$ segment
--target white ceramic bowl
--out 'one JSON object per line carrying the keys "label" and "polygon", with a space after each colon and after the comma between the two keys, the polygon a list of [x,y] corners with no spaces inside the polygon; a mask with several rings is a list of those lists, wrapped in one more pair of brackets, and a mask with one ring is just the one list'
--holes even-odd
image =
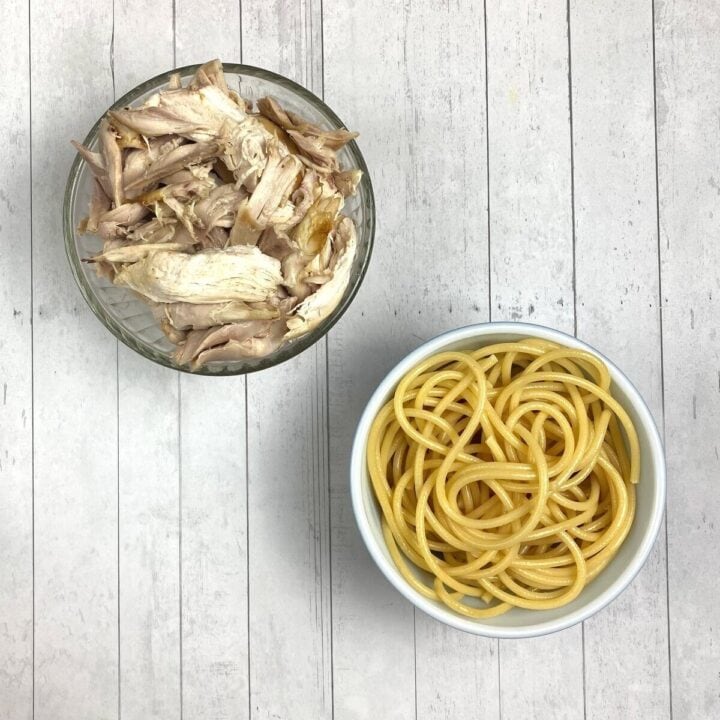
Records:
{"label": "white ceramic bowl", "polygon": [[[587,619],[617,597],[630,583],[644,564],[654,544],[664,511],[666,483],[663,448],[655,423],[642,397],[620,369],[594,349],[573,337],[549,328],[525,323],[489,323],[465,327],[445,333],[425,343],[398,363],[380,384],[368,403],[357,428],[351,458],[351,490],[354,513],[363,539],[374,561],[393,586],[417,607],[438,620],[463,631],[484,636],[504,638],[534,637],[558,631]],[[530,610],[515,608],[495,618],[471,619],[454,612],[441,603],[423,597],[406,582],[396,567],[388,551],[381,532],[381,514],[372,490],[366,464],[366,443],[371,424],[381,407],[391,396],[399,380],[420,361],[441,351],[476,348],[498,342],[515,341],[527,337],[536,337],[591,351],[605,360],[612,378],[612,392],[633,420],[639,437],[641,456],[641,468],[637,494],[636,516],[627,538],[612,561],[573,601],[562,607],[550,610]]]}

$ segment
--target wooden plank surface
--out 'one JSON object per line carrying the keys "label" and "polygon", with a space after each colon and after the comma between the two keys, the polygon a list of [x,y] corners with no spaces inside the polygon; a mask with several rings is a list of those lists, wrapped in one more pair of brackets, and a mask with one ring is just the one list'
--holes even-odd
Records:
{"label": "wooden plank surface", "polygon": [[181,66],[196,63],[201,63],[217,57],[226,62],[239,62],[241,54],[241,14],[240,9],[241,3],[236,0],[218,0],[210,6],[196,0],[174,0],[175,22],[176,65]]}
{"label": "wooden plank surface", "polygon": [[[355,718],[711,718],[720,715],[720,614],[715,601],[720,507],[712,494],[720,456],[713,430],[719,410],[718,274],[720,11],[716,3],[631,0],[467,4],[222,0],[209,9],[191,0],[65,2],[55,6],[10,0],[0,32],[0,111],[7,139],[0,184],[0,719]],[[548,323],[597,345],[629,373],[666,433],[669,482],[667,525],[645,569],[622,597],[583,626],[533,641],[499,642],[457,633],[413,610],[381,577],[361,544],[349,504],[347,466],[355,423],[375,384],[405,353],[439,331],[490,318]],[[379,230],[368,277],[346,316],[325,340],[283,366],[247,378],[215,379],[180,376],[151,364],[117,343],[92,315],[72,281],[62,245],[61,197],[73,153],[67,139],[80,138],[114,97],[174,64],[241,58],[286,74],[320,94],[360,136],[376,192]]]}
{"label": "wooden plank surface", "polygon": [[112,3],[105,0],[84,0],[64,6],[61,24],[51,6],[32,3],[30,17],[31,38],[33,337],[34,423],[35,715],[36,720],[69,720],[118,717],[118,683],[117,508],[117,354],[115,338],[94,318],[76,287],[64,253],[61,222],[62,195],[74,152],[68,139],[83,137],[112,98],[111,56]]}
{"label": "wooden plank surface", "polygon": [[[332,717],[331,630],[329,568],[329,517],[328,513],[326,339],[281,366],[248,377],[248,466],[249,564],[251,712],[254,718],[291,717],[310,720]],[[242,6],[243,62],[279,72],[322,96],[321,6],[319,2],[244,1]]]}
{"label": "wooden plank surface", "polygon": [[[564,4],[552,2],[525,2],[519,7],[512,3],[487,2],[490,259],[491,320],[520,320],[543,323],[572,334],[574,329],[573,254],[567,18]],[[574,718],[583,717],[583,651],[580,625],[556,634],[531,640],[499,642],[500,717],[505,720],[533,717]]]}
{"label": "wooden plank surface", "polygon": [[[183,717],[201,720],[238,719],[250,717],[248,645],[248,589],[246,384],[244,377],[210,378],[181,375],[180,380],[181,496],[181,597],[182,629],[181,680]],[[175,28],[176,62],[178,66],[204,62],[216,57],[229,61],[239,61],[241,48],[239,4],[230,0],[214,3],[212,12],[203,11],[195,2],[175,2]]]}
{"label": "wooden plank surface", "polygon": [[[377,195],[388,194],[393,198],[389,211],[404,219],[405,229],[395,236],[384,233],[382,221],[376,243],[400,246],[413,243],[415,259],[398,278],[397,264],[383,264],[374,281],[395,289],[388,298],[386,314],[392,313],[403,332],[396,347],[406,353],[426,338],[454,327],[488,320],[487,181],[484,17],[482,5],[464,6],[462,26],[455,22],[460,5],[453,3],[443,6],[434,4],[408,5],[404,18],[404,116],[403,134],[407,139],[409,164],[403,193],[390,193],[380,184]],[[415,655],[416,715],[419,720],[433,720],[477,717],[494,718],[499,711],[497,642],[493,640],[471,636],[443,625],[415,610]],[[461,151],[438,152],[450,136]],[[455,81],[455,68],[467,69],[462,86]],[[430,68],[425,61],[428,57],[438,58]]]}
{"label": "wooden plank surface", "polygon": [[[655,172],[652,53],[652,8],[647,2],[615,2],[600,4],[572,2],[570,7],[577,298],[577,334],[620,365],[643,395],[659,425],[662,426],[662,382]],[[663,532],[645,569],[625,593],[602,612],[585,623],[584,638],[586,718],[628,717],[660,719],[670,717],[665,546]]]}
{"label": "wooden plank surface", "polygon": [[673,717],[693,720],[720,716],[720,608],[717,585],[720,569],[717,551],[720,541],[720,501],[716,493],[720,451],[716,430],[720,409],[720,340],[717,323],[720,306],[720,248],[718,241],[720,226],[720,103],[716,86],[720,71],[720,8],[717,3],[688,4],[659,1],[655,6],[656,107],[657,131],[660,249],[662,280],[665,423],[669,483],[667,524],[668,528],[669,600]]}
{"label": "wooden plank surface", "polygon": [[0,67],[17,67],[17,73],[3,73],[0,79],[0,124],[8,137],[0,167],[0,324],[0,579],[0,720],[28,720],[33,714],[33,607],[32,416],[32,327],[30,215],[31,178],[30,173],[29,20],[24,1],[12,1],[6,9],[7,16],[0,26]]}
{"label": "wooden plank surface", "polygon": [[[334,706],[336,720],[379,717],[396,720],[415,717],[415,653],[413,608],[383,579],[363,547],[353,518],[349,494],[348,465],[354,428],[364,405],[379,380],[406,351],[421,341],[409,317],[430,306],[396,302],[398,287],[405,291],[414,272],[433,272],[413,250],[418,240],[408,227],[410,204],[415,200],[410,141],[414,119],[404,56],[413,39],[405,34],[406,18],[401,4],[375,1],[358,4],[325,3],[323,18],[325,99],[344,121],[360,133],[359,145],[368,165],[374,187],[379,223],[370,269],[352,305],[329,336],[329,415],[330,427],[331,545]],[[389,276],[392,268],[401,269]]]}
{"label": "wooden plank surface", "polygon": [[244,380],[236,378],[217,379],[182,377],[181,447],[182,487],[182,699],[183,717],[201,720],[238,720],[249,717],[248,646],[246,464],[245,441],[246,430]]}
{"label": "wooden plank surface", "polygon": [[[181,704],[180,682],[179,547],[179,511],[178,379],[176,373],[147,362],[135,352],[119,344],[118,350],[119,554],[119,613],[120,713],[122,718],[173,717],[179,715]],[[114,4],[111,64],[115,99],[143,81],[173,66],[172,2],[155,2],[149,9],[136,0]],[[138,24],[140,15],[147,20]]]}

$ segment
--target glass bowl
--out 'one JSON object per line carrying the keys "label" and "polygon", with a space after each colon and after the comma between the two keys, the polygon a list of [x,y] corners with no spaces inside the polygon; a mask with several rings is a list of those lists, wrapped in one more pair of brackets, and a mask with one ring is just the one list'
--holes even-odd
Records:
{"label": "glass bowl", "polygon": [[[90,234],[80,235],[77,229],[82,218],[86,216],[92,188],[92,174],[86,162],[78,155],[72,164],[66,188],[63,211],[63,222],[66,251],[73,273],[82,294],[93,312],[114,335],[128,346],[147,358],[165,366],[188,372],[189,368],[176,364],[171,355],[175,347],[164,335],[150,308],[129,289],[113,285],[109,280],[98,277],[91,265],[81,260],[100,252],[102,243],[99,237]],[[372,187],[365,161],[355,141],[351,141],[337,153],[341,169],[359,168],[364,174],[354,196],[347,198],[342,212],[354,220],[357,230],[357,249],[347,289],[336,309],[315,328],[305,335],[289,341],[267,356],[230,362],[213,362],[192,372],[207,375],[232,375],[248,373],[273,366],[292,358],[322,338],[344,313],[358,291],[369,263],[375,232],[375,208]],[[275,97],[283,107],[293,111],[323,128],[336,129],[346,126],[324,102],[300,85],[278,74],[252,66],[228,63],[223,65],[228,86],[252,101],[267,95]],[[119,99],[110,109],[136,105],[166,86],[171,73],[179,73],[183,81],[188,80],[200,65],[191,65],[163,73],[141,84]],[[83,143],[94,150],[98,148],[99,118]]]}

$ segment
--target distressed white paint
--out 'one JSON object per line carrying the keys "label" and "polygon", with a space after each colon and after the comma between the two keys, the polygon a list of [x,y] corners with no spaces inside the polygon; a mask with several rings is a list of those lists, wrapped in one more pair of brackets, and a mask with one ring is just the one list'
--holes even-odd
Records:
{"label": "distressed white paint", "polygon": [[[573,262],[567,26],[565,5],[557,2],[526,2],[521,4],[487,2],[489,178],[491,313],[492,320],[509,319],[543,323],[573,333]],[[583,656],[580,626],[550,636],[526,641],[500,641],[500,716],[505,720],[533,717],[576,718],[583,716]]]}
{"label": "distressed white paint", "polygon": [[148,368],[142,357],[122,346],[119,355],[119,555],[120,629],[120,690],[122,718],[173,717],[180,713],[179,538],[178,423],[177,374],[160,366]]}
{"label": "distressed white paint", "polygon": [[248,687],[248,641],[245,419],[245,389],[243,380],[183,376],[181,428],[182,506],[182,622],[183,717],[195,720],[241,720],[249,716]]}
{"label": "distressed white paint", "polygon": [[23,62],[22,70],[16,73],[3,73],[0,79],[0,127],[4,127],[7,140],[0,169],[0,720],[26,720],[32,717],[33,668],[32,657],[33,594],[32,559],[32,401],[31,368],[32,354],[31,300],[30,191],[30,134],[28,52],[29,33],[27,12],[23,2],[12,1],[6,9],[7,16],[0,25],[0,67],[9,68]]}
{"label": "distressed white paint", "polygon": [[[600,4],[573,2],[570,9],[576,238],[577,334],[613,359],[626,372],[646,399],[658,423],[662,423],[662,395],[655,183],[652,41],[652,7],[643,0],[628,2],[620,0]],[[664,530],[643,572],[618,600],[585,624],[585,683],[587,719],[627,716],[669,719],[666,567]]]}
{"label": "distressed white paint", "polygon": [[34,436],[35,720],[113,719],[118,716],[117,482],[117,400],[116,341],[91,313],[71,277],[63,246],[61,219],[62,196],[73,154],[69,138],[81,138],[112,99],[110,63],[112,3],[105,0],[82,0],[65,5],[61,24],[52,5],[31,4],[32,201],[33,245]]}
{"label": "distressed white paint", "polygon": [[[166,718],[359,718],[670,717],[670,668],[673,717],[708,718],[720,714],[720,617],[714,600],[718,571],[712,553],[695,550],[717,546],[720,510],[712,493],[719,458],[713,431],[720,407],[717,250],[720,165],[717,135],[720,15],[712,5],[656,1],[655,17],[661,278],[657,260],[651,2],[571,3],[569,44],[564,3],[488,3],[489,190],[486,183],[484,9],[459,3],[242,2],[223,0],[208,7],[184,0],[171,1],[115,0],[85,0],[51,8],[12,1],[0,30],[0,64],[13,69],[0,80],[0,116],[7,138],[0,183],[0,718]],[[583,658],[581,628],[540,640],[499,643],[456,633],[421,615],[387,586],[366,555],[356,532],[347,496],[347,460],[354,424],[379,377],[406,351],[443,329],[491,317],[535,320],[577,333],[611,355],[637,383],[658,419],[663,418],[658,282],[662,281],[666,427],[669,473],[668,558],[662,538],[646,568],[623,597],[585,625]],[[378,241],[368,277],[352,308],[328,338],[283,367],[253,376],[246,380],[179,377],[120,348],[87,310],[66,268],[60,223],[61,194],[72,155],[67,138],[81,137],[114,96],[173,64],[240,58],[241,25],[246,61],[278,70],[313,88],[360,134],[378,199]],[[568,43],[571,49],[577,308],[574,318]],[[30,256],[30,102],[32,98],[33,242]],[[671,603],[668,640],[665,562]]]}
{"label": "distressed white paint", "polygon": [[[247,377],[248,413],[249,629],[251,707],[254,718],[290,717],[311,720],[332,717],[331,642],[327,444],[326,341],[322,341],[281,367]],[[320,2],[247,2],[242,7],[242,61],[282,73],[322,95],[322,50],[320,38]]]}
{"label": "distressed white paint", "polygon": [[566,8],[561,2],[528,0],[519,4],[487,0],[488,72],[488,118],[490,185],[491,315],[493,320],[523,320],[547,324],[567,332],[573,331],[573,279],[568,59]]}
{"label": "distressed white paint", "polygon": [[[182,375],[180,379],[181,401],[181,488],[182,688],[183,717],[201,720],[238,719],[249,717],[247,529],[246,385],[243,377],[215,379]],[[239,60],[241,44],[238,3],[223,0],[213,5],[212,12],[194,2],[176,2],[176,61],[178,66],[207,61],[215,57],[230,61]]]}
{"label": "distressed white paint", "polygon": [[112,53],[115,93],[117,99],[141,83],[152,77],[173,67],[173,50],[174,46],[173,23],[173,0],[154,0],[151,4],[140,0],[115,0],[113,7],[113,38]]}
{"label": "distressed white paint", "polygon": [[669,477],[668,516],[669,597],[673,716],[692,720],[720,716],[720,604],[718,600],[720,529],[720,500],[717,493],[720,445],[717,429],[720,412],[720,337],[717,330],[720,311],[720,135],[720,105],[717,80],[720,75],[720,10],[716,3],[689,4],[656,2],[655,17],[659,197],[662,285],[666,450]]}
{"label": "distressed white paint", "polygon": [[[178,375],[162,367],[148,364],[142,357],[120,344],[118,357],[119,485],[119,546],[120,710],[122,718],[173,717],[180,715],[180,706],[179,503]],[[143,4],[135,1],[116,3],[114,7],[112,70],[116,99],[141,81],[173,67],[172,2],[154,2],[145,23],[136,21],[143,12]],[[138,55],[138,44],[149,50]]]}
{"label": "distressed white paint", "polygon": [[211,5],[197,0],[174,0],[175,14],[175,33],[177,66],[200,63],[217,57],[226,62],[239,62],[241,50],[240,42],[241,26],[239,0],[215,0]]}
{"label": "distressed white paint", "polygon": [[[382,232],[384,214],[381,218],[377,244],[413,245],[415,255],[406,272],[398,273],[396,265],[388,263],[376,270],[374,283],[394,289],[379,309],[396,317],[405,334],[399,337],[399,347],[405,351],[419,345],[419,339],[461,325],[485,321],[488,317],[487,232],[487,165],[486,160],[484,19],[482,6],[453,2],[446,5],[408,4],[404,17],[404,89],[403,118],[408,157],[400,193],[377,187],[377,194],[390,196],[385,212],[402,219],[404,230],[392,237]],[[497,642],[452,630],[417,611],[415,615],[416,716],[421,720],[433,720],[476,717],[493,718],[499,713]],[[463,84],[455,82],[456,68],[468,69]],[[455,22],[462,6],[464,23]],[[431,65],[425,61],[428,57],[436,59]]]}
{"label": "distressed white paint", "polygon": [[[415,124],[433,123],[435,118],[427,112],[439,99],[414,95],[413,79],[427,68],[408,66],[408,53],[417,41],[419,55],[423,37],[407,34],[409,8],[398,3],[324,4],[324,35],[325,99],[360,135],[359,143],[367,161],[374,186],[379,221],[371,267],[352,307],[331,333],[329,340],[329,392],[333,627],[333,661],[336,719],[341,720],[382,717],[392,720],[416,716],[416,657],[413,607],[391,589],[369,559],[357,533],[349,501],[347,468],[354,428],[365,401],[392,364],[423,339],[442,328],[434,304],[447,302],[445,291],[450,280],[442,271],[442,264],[449,262],[444,245],[456,246],[462,239],[439,237],[434,248],[428,228],[418,228],[413,212],[429,189],[417,181],[427,175],[427,167],[420,168],[413,162]],[[433,174],[434,192],[442,193],[451,182],[441,171]],[[448,161],[439,152],[433,163],[441,167]],[[433,252],[425,257],[422,248]]]}

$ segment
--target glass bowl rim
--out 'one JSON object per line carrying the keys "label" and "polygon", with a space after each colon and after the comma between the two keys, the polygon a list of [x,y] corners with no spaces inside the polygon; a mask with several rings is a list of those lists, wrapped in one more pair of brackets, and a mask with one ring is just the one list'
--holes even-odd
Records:
{"label": "glass bowl rim", "polygon": [[[85,161],[77,152],[71,166],[64,194],[63,209],[63,232],[66,255],[75,281],[85,301],[102,324],[119,340],[144,357],[168,368],[193,375],[216,376],[230,376],[245,375],[279,365],[304,351],[326,336],[350,306],[364,280],[373,251],[376,223],[376,210],[373,187],[365,159],[356,142],[352,140],[346,146],[363,175],[361,180],[367,211],[367,234],[366,246],[357,275],[348,287],[340,303],[321,324],[306,334],[279,348],[273,356],[256,359],[252,366],[233,369],[225,367],[219,370],[210,370],[204,366],[196,370],[173,363],[169,357],[152,349],[125,329],[105,311],[81,269],[81,259],[77,251],[72,213],[80,176]],[[335,112],[319,97],[298,83],[282,75],[260,67],[239,63],[222,63],[224,72],[255,77],[273,82],[299,96],[328,118],[339,128],[347,127]],[[160,73],[134,87],[117,100],[100,116],[84,139],[83,144],[87,146],[95,141],[101,121],[109,111],[124,108],[146,92],[162,85],[175,73],[185,76],[193,74],[203,63],[197,63],[180,67]]]}

